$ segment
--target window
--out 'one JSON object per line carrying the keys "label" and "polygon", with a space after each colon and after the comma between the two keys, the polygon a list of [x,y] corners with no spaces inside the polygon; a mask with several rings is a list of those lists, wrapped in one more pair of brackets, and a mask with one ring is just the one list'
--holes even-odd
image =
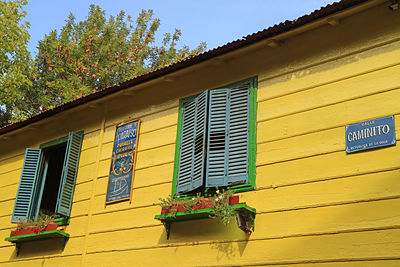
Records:
{"label": "window", "polygon": [[68,136],[52,142],[42,145],[40,149],[27,148],[16,199],[11,222],[16,223],[20,219],[24,220],[36,217],[40,211],[44,213],[56,214],[68,217],[70,214],[77,170],[78,166],[81,147],[83,137],[81,133],[75,133],[71,132]]}
{"label": "window", "polygon": [[197,192],[208,188],[228,186],[233,189],[240,190],[248,190],[254,188],[255,184],[256,122],[256,90],[257,78],[252,78],[224,88],[208,90],[198,95],[181,100],[180,105],[175,162],[174,177],[172,195],[178,195],[193,192]]}

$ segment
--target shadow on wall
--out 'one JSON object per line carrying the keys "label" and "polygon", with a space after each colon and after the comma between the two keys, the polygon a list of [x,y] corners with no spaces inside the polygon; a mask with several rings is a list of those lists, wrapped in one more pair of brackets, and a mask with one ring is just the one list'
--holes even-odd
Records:
{"label": "shadow on wall", "polygon": [[248,240],[250,236],[238,228],[234,217],[232,219],[228,226],[226,226],[217,219],[213,219],[200,219],[196,220],[172,223],[171,226],[169,239],[167,241],[167,236],[165,230],[159,239],[159,245],[166,245],[168,244],[177,246],[181,245],[190,246],[205,244],[209,244],[210,250],[216,250],[217,260],[227,259],[237,257],[236,253],[239,252],[241,257],[246,248]]}
{"label": "shadow on wall", "polygon": [[15,247],[14,251],[10,257],[10,260],[22,259],[27,258],[48,256],[53,255],[60,255],[63,251],[64,243],[64,239],[51,239],[47,240],[44,240],[29,242],[21,244],[19,251],[19,255],[17,257],[17,250]]}

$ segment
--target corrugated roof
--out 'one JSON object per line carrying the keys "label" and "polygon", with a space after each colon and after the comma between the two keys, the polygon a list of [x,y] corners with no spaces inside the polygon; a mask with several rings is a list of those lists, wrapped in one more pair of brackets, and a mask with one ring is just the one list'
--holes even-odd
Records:
{"label": "corrugated roof", "polygon": [[49,117],[60,112],[77,106],[116,92],[135,85],[158,78],[162,76],[173,72],[196,64],[212,58],[252,44],[264,39],[270,38],[282,33],[289,31],[314,21],[334,14],[357,5],[371,0],[342,0],[321,8],[292,21],[287,21],[277,24],[266,29],[253,34],[248,35],[242,38],[228,43],[195,56],[191,57],[154,71],[142,75],[126,81],[119,84],[76,99],[40,113],[25,120],[5,126],[0,129],[0,135],[20,128],[29,124]]}

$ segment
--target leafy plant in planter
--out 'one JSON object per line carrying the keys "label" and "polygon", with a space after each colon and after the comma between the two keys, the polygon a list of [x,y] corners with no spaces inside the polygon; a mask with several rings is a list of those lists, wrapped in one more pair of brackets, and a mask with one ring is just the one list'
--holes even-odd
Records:
{"label": "leafy plant in planter", "polygon": [[[161,201],[160,205],[162,208],[162,214],[168,214],[172,217],[175,217],[178,212],[197,210],[204,209],[211,209],[210,218],[217,218],[226,225],[230,224],[231,218],[235,216],[235,213],[230,207],[232,200],[233,191],[229,190],[222,189],[221,191],[216,189],[215,194],[211,195],[207,198],[203,198],[200,193],[199,193],[191,198],[189,197],[172,197],[171,195],[164,199],[162,198],[158,199]],[[238,197],[236,196],[235,200],[238,202]]]}
{"label": "leafy plant in planter", "polygon": [[221,192],[217,189],[216,191],[216,195],[212,198],[212,209],[210,217],[213,218],[218,218],[223,224],[227,226],[230,222],[231,218],[235,216],[235,212],[230,208],[230,199],[234,193],[230,190],[226,190],[225,192],[224,188]]}
{"label": "leafy plant in planter", "polygon": [[54,217],[50,215],[40,214],[37,218],[33,219],[24,220],[20,220],[15,230],[11,232],[10,236],[16,236],[30,234],[46,231],[56,230],[58,226],[58,224],[57,223],[53,223]]}

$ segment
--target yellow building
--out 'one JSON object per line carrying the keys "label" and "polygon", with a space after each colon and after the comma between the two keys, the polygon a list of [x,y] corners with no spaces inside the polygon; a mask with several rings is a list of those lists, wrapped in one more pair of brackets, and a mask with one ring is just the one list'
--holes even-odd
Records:
{"label": "yellow building", "polygon": [[[400,266],[400,151],[398,144],[346,154],[346,143],[355,140],[346,133],[347,125],[394,115],[397,137],[400,120],[400,13],[396,2],[377,0],[344,0],[290,22],[286,22],[186,60],[65,104],[18,123],[0,129],[0,266],[239,266]],[[242,202],[256,210],[254,231],[249,234],[238,228],[234,220],[227,226],[216,219],[203,219],[175,222],[170,225],[169,240],[163,224],[154,217],[161,214],[160,199],[172,194],[188,194],[216,186],[232,186]],[[105,205],[116,126],[137,119],[141,120],[131,199]],[[34,217],[40,209],[55,211],[63,216],[62,233],[70,235],[65,244],[63,238],[44,239],[15,244],[8,238],[18,218]],[[186,133],[192,137],[191,141],[185,140]],[[214,166],[223,168],[213,173]],[[185,146],[191,147],[186,155]]]}

